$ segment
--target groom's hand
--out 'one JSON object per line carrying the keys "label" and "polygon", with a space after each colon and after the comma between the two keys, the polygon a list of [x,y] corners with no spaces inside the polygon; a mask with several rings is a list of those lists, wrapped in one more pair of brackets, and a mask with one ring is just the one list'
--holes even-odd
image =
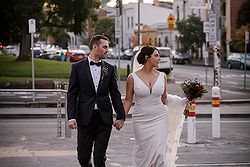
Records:
{"label": "groom's hand", "polygon": [[117,120],[114,122],[114,126],[118,131],[123,127],[124,123],[124,120]]}
{"label": "groom's hand", "polygon": [[70,129],[76,129],[77,127],[77,123],[75,119],[72,119],[68,121],[68,125]]}

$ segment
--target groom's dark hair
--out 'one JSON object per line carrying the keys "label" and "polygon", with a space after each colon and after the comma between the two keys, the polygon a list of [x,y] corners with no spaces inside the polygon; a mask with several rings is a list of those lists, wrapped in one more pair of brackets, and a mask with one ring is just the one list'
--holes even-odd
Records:
{"label": "groom's dark hair", "polygon": [[94,44],[98,45],[102,42],[100,41],[101,39],[105,40],[109,41],[109,40],[106,36],[102,35],[96,35],[92,37],[89,44],[90,50],[92,50]]}

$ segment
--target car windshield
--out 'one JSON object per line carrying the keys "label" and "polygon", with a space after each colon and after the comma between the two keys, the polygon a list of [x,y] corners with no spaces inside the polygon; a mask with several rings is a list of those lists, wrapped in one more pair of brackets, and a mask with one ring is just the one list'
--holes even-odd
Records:
{"label": "car windshield", "polygon": [[159,50],[161,58],[162,57],[170,57],[170,50]]}
{"label": "car windshield", "polygon": [[[246,56],[247,61],[248,60],[250,60],[250,55],[248,53]],[[244,59],[245,59],[245,54],[241,54],[241,58]]]}

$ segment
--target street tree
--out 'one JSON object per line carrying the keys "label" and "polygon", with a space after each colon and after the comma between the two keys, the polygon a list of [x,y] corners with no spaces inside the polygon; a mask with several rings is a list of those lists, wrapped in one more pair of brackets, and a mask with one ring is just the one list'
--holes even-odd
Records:
{"label": "street tree", "polygon": [[69,40],[70,40],[70,38],[66,31],[65,30],[65,29],[54,27],[43,27],[45,28],[41,28],[39,36],[37,39],[38,41],[38,39],[42,39],[46,40],[48,37],[52,37],[54,40],[54,44],[60,46],[65,49],[66,48],[67,48]]}
{"label": "street tree", "polygon": [[[230,44],[230,51],[233,52],[238,52],[242,53],[245,52],[245,40],[244,42],[245,36],[245,31],[246,31],[250,32],[250,17],[249,19],[250,11],[250,1],[248,0],[246,0],[242,5],[240,9],[237,17],[237,21],[238,25],[237,24],[238,29],[234,32],[232,40]],[[248,44],[247,51],[250,52],[249,46]]]}
{"label": "street tree", "polygon": [[30,35],[28,32],[28,20],[31,18],[35,19],[36,21],[37,32],[39,33],[40,29],[46,27],[55,27],[64,29],[68,31],[73,32],[77,35],[83,33],[86,29],[86,21],[90,16],[90,12],[93,16],[93,11],[98,8],[100,4],[99,0],[40,0],[22,0],[18,1],[14,0],[0,0],[0,18],[1,22],[0,31],[0,41],[4,44],[11,44],[20,43],[20,54],[17,60],[30,60],[31,56],[30,51]]}
{"label": "street tree", "polygon": [[205,36],[203,32],[203,24],[199,17],[195,16],[196,15],[192,15],[187,18],[189,19],[178,21],[176,23],[176,29],[179,33],[180,34],[179,39],[182,45],[182,47],[179,51],[181,52],[188,53],[189,50],[193,51],[191,52],[193,53],[197,53],[199,48],[201,48],[203,44],[205,41]]}
{"label": "street tree", "polygon": [[[243,53],[245,52],[245,31],[246,31],[250,32],[250,24],[245,26],[243,25],[238,29],[236,31],[233,36],[233,41],[232,39],[230,51],[232,52],[236,52]],[[248,44],[247,50],[248,54],[250,51],[249,46]]]}
{"label": "street tree", "polygon": [[103,17],[105,18],[100,18],[96,23],[95,28],[96,26],[95,31],[96,34],[101,34],[107,36],[111,42],[110,45],[112,48],[115,44],[115,39],[114,35],[115,29],[115,22],[113,18]]}
{"label": "street tree", "polygon": [[250,14],[250,1],[248,0],[246,0],[242,5],[239,11],[237,19],[238,26],[239,28],[243,25],[245,26],[249,24],[250,24],[250,16],[249,18]]}

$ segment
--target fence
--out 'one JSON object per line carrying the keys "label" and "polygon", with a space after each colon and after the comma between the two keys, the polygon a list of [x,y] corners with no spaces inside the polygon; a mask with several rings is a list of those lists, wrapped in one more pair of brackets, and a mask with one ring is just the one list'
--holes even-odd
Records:
{"label": "fence", "polygon": [[67,90],[65,90],[61,89],[62,87],[63,86],[58,86],[56,87],[60,89],[57,89],[0,89],[0,92],[32,92],[33,94],[33,103],[35,99],[35,93],[40,92],[58,93],[57,94],[57,100],[56,98],[57,104],[57,135],[58,137],[62,137],[62,128],[63,130],[62,123],[62,111],[64,107],[64,111],[65,117],[64,116],[65,125],[65,129],[64,127],[65,133],[65,137],[71,137],[71,131],[69,127],[67,125],[68,118],[67,115]]}

